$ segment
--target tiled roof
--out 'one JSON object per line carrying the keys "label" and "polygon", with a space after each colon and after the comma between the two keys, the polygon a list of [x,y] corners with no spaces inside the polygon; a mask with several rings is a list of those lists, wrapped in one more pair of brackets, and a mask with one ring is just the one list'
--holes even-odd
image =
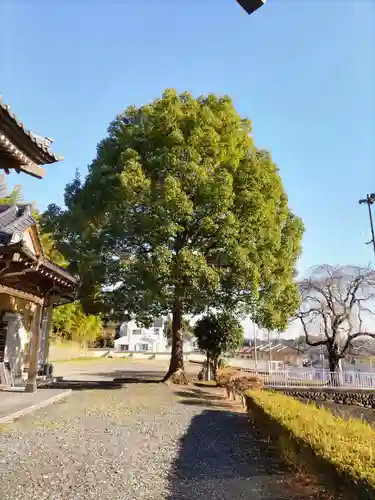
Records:
{"label": "tiled roof", "polygon": [[25,230],[36,223],[31,214],[31,205],[0,205],[0,245],[7,245],[13,241],[15,243],[20,241]]}
{"label": "tiled roof", "polygon": [[74,283],[78,283],[79,280],[70,274],[67,270],[51,261],[47,260],[42,264],[46,267],[46,268],[55,272],[63,276],[69,280]]}
{"label": "tiled roof", "polygon": [[[31,205],[0,205],[0,246],[4,247],[11,244],[16,244],[22,242],[23,233],[30,227],[38,225],[32,215],[32,209]],[[65,269],[52,262],[45,259],[42,257],[41,266],[45,268],[50,272],[57,274],[64,277],[72,283],[77,284],[79,280],[74,277]],[[23,249],[27,252],[27,248]]]}
{"label": "tiled roof", "polygon": [[[292,346],[286,345],[283,343],[269,343],[265,341],[258,341],[256,346],[257,352],[264,352],[269,353],[270,351],[274,353],[277,352],[283,352],[284,354],[289,353],[298,354],[298,349]],[[249,354],[254,351],[254,346],[249,347],[244,347],[238,350],[238,354]]]}
{"label": "tiled roof", "polygon": [[3,103],[1,95],[0,97],[0,112],[2,111],[10,121],[14,122],[15,124],[25,136],[33,142],[40,150],[44,152],[47,157],[49,157],[50,163],[51,163],[63,160],[63,157],[59,156],[54,153],[49,149],[51,144],[52,144],[53,140],[49,138],[43,138],[33,133],[29,130],[25,128],[24,124],[19,120],[15,113],[11,110],[10,106]]}

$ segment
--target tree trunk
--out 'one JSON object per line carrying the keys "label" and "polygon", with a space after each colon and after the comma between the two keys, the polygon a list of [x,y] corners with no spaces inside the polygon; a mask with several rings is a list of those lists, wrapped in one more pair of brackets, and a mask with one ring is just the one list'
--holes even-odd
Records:
{"label": "tree trunk", "polygon": [[172,313],[172,349],[169,369],[163,380],[163,382],[171,381],[172,383],[179,384],[187,384],[188,382],[184,370],[183,347],[182,313],[182,308],[180,302],[176,300]]}
{"label": "tree trunk", "polygon": [[209,381],[211,378],[211,367],[210,362],[211,364],[210,358],[208,350],[206,353],[206,381]]}
{"label": "tree trunk", "polygon": [[329,351],[328,354],[329,361],[330,377],[330,384],[333,386],[338,386],[340,377],[339,376],[339,369],[340,359],[334,351]]}
{"label": "tree trunk", "polygon": [[338,367],[338,361],[335,356],[331,353],[329,353],[329,366],[330,372],[334,373],[337,371]]}
{"label": "tree trunk", "polygon": [[212,367],[213,365],[213,377],[216,381],[217,377],[218,367],[219,361],[219,357],[217,356],[215,356],[213,360]]}

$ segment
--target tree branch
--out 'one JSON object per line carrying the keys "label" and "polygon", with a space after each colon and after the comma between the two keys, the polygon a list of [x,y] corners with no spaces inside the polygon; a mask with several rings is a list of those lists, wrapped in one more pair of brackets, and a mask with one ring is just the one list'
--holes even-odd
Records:
{"label": "tree branch", "polygon": [[375,339],[375,333],[363,332],[358,332],[354,334],[353,334],[348,337],[350,342],[352,340],[361,336],[364,336],[369,337]]}
{"label": "tree branch", "polygon": [[327,338],[326,340],[318,341],[314,342],[310,341],[307,326],[304,320],[304,316],[302,314],[298,314],[297,317],[301,322],[305,336],[305,340],[308,345],[313,347],[322,345],[326,345],[329,343],[329,339]]}

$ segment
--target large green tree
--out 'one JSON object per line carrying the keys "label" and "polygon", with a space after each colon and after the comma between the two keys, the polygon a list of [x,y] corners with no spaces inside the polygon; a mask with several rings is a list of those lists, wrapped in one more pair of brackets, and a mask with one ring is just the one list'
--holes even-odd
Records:
{"label": "large green tree", "polygon": [[166,377],[184,380],[182,315],[199,315],[212,308],[235,310],[248,314],[262,327],[282,329],[298,306],[298,294],[293,279],[303,231],[302,223],[289,209],[286,195],[276,166],[267,152],[256,148],[253,143],[250,122],[237,113],[230,98],[212,95],[196,98],[189,93],[178,94],[175,90],[167,90],[161,98],[139,108],[130,106],[110,124],[107,137],[97,146],[97,154],[83,183],[78,176],[66,187],[65,198],[66,210],[50,205],[44,217],[44,226],[54,237],[63,253],[75,262],[83,280],[82,291],[94,307],[130,312],[141,322],[146,324],[154,317],[172,314],[172,350],[170,367]]}

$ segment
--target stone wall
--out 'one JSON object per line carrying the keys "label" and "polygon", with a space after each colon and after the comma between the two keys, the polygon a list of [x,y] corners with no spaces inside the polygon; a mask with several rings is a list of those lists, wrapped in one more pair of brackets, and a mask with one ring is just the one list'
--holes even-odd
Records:
{"label": "stone wall", "polygon": [[323,390],[317,389],[318,390],[308,389],[305,390],[301,389],[278,389],[278,391],[304,401],[326,402],[338,404],[350,405],[375,409],[375,391],[363,390],[353,390],[329,389],[327,388]]}

